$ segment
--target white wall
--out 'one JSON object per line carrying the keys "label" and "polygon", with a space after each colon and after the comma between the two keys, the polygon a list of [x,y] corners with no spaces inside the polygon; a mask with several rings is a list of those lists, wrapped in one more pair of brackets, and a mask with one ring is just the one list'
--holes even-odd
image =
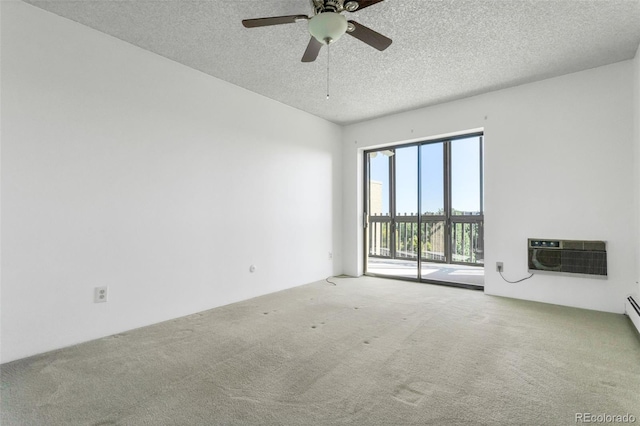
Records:
{"label": "white wall", "polygon": [[[625,61],[611,65],[427,108],[347,126],[343,134],[344,152],[344,273],[358,275],[362,273],[362,150],[366,147],[434,137],[454,132],[482,128],[485,132],[485,198],[486,212],[485,245],[486,268],[485,293],[620,313],[624,311],[624,297],[635,288],[635,230],[638,225],[634,215],[633,146],[632,61]],[[513,280],[527,275],[526,241],[530,237],[567,239],[608,240],[609,279],[605,280],[564,276],[540,275],[519,284],[509,284],[501,280],[495,269],[495,261],[504,261],[505,276]]]}
{"label": "white wall", "polygon": [[634,128],[635,150],[635,178],[636,210],[637,239],[636,242],[636,281],[638,285],[636,291],[636,295],[640,298],[640,46],[639,46],[634,59],[633,64],[634,73],[633,77],[634,91]]}
{"label": "white wall", "polygon": [[[8,361],[306,283],[341,272],[341,127],[249,92],[24,3],[2,1],[2,299],[2,362]],[[109,285],[109,303],[93,304],[93,287]],[[258,267],[254,274],[248,273],[251,263]]]}

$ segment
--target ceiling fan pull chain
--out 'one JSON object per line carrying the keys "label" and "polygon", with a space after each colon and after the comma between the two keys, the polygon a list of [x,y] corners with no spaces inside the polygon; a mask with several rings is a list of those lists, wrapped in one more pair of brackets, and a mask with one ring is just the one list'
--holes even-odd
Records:
{"label": "ceiling fan pull chain", "polygon": [[330,46],[331,45],[327,44],[327,93],[326,98],[328,101],[329,97],[329,66],[330,50]]}

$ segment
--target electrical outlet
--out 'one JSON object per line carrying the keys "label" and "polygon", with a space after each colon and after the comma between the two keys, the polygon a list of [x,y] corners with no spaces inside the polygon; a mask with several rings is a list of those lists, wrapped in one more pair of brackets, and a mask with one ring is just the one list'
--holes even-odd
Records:
{"label": "electrical outlet", "polygon": [[496,271],[499,272],[503,272],[503,262],[496,262]]}
{"label": "electrical outlet", "polygon": [[108,301],[108,288],[107,286],[104,286],[100,287],[95,287],[94,290],[94,303],[103,303]]}
{"label": "electrical outlet", "polygon": [[330,250],[330,252],[328,252],[328,259],[333,259],[333,254]]}

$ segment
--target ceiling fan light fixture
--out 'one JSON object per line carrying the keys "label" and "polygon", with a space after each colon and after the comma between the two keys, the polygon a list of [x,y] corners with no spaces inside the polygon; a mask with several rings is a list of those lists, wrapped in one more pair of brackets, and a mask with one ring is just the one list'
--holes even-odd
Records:
{"label": "ceiling fan light fixture", "polygon": [[318,41],[324,44],[329,44],[338,40],[347,30],[348,23],[345,17],[339,13],[333,12],[324,12],[316,15],[310,19],[308,25],[310,34]]}

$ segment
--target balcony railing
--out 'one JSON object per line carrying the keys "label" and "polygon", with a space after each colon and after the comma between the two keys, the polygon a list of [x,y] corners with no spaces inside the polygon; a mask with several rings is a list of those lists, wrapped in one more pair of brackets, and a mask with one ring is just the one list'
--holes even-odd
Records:
{"label": "balcony railing", "polygon": [[[418,217],[415,213],[395,216],[395,237],[392,241],[393,232],[391,218],[387,216],[381,216],[373,215],[369,217],[368,237],[369,245],[369,256],[375,257],[418,260],[418,247],[421,246],[420,255],[422,260],[429,261],[443,262],[447,261],[445,240],[446,236],[445,216],[422,216],[420,222],[420,233],[418,233]],[[475,264],[483,263],[483,217],[478,215],[457,215],[451,217],[451,261],[457,263]],[[421,238],[421,245],[417,243],[419,234]]]}

